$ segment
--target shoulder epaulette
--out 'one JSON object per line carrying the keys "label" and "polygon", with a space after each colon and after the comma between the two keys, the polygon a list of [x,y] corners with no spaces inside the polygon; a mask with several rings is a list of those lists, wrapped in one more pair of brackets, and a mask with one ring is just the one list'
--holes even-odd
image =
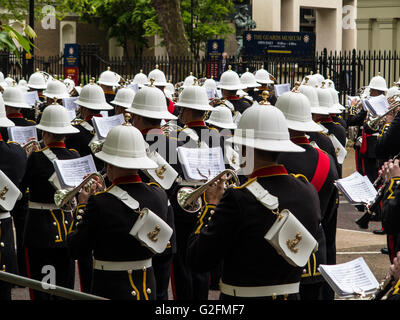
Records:
{"label": "shoulder epaulette", "polygon": [[15,141],[10,140],[6,142],[8,143],[7,144],[13,143],[14,144],[20,145],[21,147],[21,144]]}
{"label": "shoulder epaulette", "polygon": [[34,120],[26,119],[24,119],[35,124],[36,125],[37,124]]}
{"label": "shoulder epaulette", "polygon": [[94,194],[96,196],[107,192],[112,188],[114,187],[114,184],[113,184],[105,190],[98,192]]}
{"label": "shoulder epaulette", "polygon": [[246,187],[255,181],[257,181],[257,177],[253,178],[250,179],[240,186],[233,187],[233,189],[242,189]]}
{"label": "shoulder epaulette", "polygon": [[337,122],[332,122],[337,125],[341,125],[341,123]]}
{"label": "shoulder epaulette", "polygon": [[146,184],[150,186],[155,186],[161,189],[163,188],[157,183],[155,182],[150,182]]}
{"label": "shoulder epaulette", "polygon": [[307,182],[309,182],[309,181],[306,176],[305,176],[302,174],[295,174],[291,173],[290,175],[297,179],[303,179]]}
{"label": "shoulder epaulette", "polygon": [[77,153],[80,153],[75,149],[72,148],[67,150],[73,151]]}
{"label": "shoulder epaulette", "polygon": [[329,137],[328,134],[324,133],[325,132],[320,131],[320,133],[328,137]]}
{"label": "shoulder epaulette", "polygon": [[215,131],[219,132],[218,129],[211,127],[207,126],[208,129],[213,130],[217,130]]}

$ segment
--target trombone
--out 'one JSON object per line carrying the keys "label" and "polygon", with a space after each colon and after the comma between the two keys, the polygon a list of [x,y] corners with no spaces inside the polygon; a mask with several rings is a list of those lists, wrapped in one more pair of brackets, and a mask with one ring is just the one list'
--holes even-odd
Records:
{"label": "trombone", "polygon": [[233,170],[229,169],[225,169],[212,179],[206,183],[196,189],[189,187],[183,187],[178,190],[177,197],[177,201],[181,208],[185,211],[190,213],[194,213],[198,211],[202,207],[202,203],[201,196],[210,186],[220,179],[223,175],[228,174],[230,175],[227,180],[233,179],[234,181],[233,185],[239,186],[240,182],[237,173]]}
{"label": "trombone", "polygon": [[386,116],[387,115],[400,106],[400,101],[395,101],[389,109],[383,114],[382,115],[373,117],[374,116],[370,115],[368,121],[367,119],[366,125],[371,129],[375,131],[379,130],[382,125],[382,122]]}
{"label": "trombone", "polygon": [[77,206],[76,200],[75,198],[76,194],[80,192],[83,187],[88,192],[89,192],[94,182],[94,178],[97,177],[100,179],[102,186],[100,190],[103,191],[106,189],[105,176],[107,175],[102,175],[97,172],[91,174],[81,182],[78,186],[71,190],[69,189],[61,189],[56,191],[54,195],[54,202],[56,206],[60,209],[67,211],[72,210]]}

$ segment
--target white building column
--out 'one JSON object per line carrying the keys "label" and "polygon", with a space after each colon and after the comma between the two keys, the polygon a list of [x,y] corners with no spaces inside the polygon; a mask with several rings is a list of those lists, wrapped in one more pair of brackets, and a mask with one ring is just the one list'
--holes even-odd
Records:
{"label": "white building column", "polygon": [[281,31],[281,0],[267,0],[269,1],[261,0],[253,0],[252,7],[252,14],[253,20],[255,20],[257,24],[257,28],[253,31]]}

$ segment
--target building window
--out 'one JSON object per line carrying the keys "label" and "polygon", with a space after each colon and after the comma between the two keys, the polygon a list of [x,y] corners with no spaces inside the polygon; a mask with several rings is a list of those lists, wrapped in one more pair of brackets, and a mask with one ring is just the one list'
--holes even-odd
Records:
{"label": "building window", "polygon": [[300,8],[300,32],[310,32],[315,33],[315,13],[314,9],[304,8]]}

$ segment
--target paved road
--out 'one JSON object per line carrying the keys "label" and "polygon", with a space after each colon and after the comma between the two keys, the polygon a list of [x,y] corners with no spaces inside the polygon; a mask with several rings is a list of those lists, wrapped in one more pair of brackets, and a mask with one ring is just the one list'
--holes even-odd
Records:
{"label": "paved road", "polygon": [[[386,247],[386,235],[376,235],[372,233],[373,230],[382,228],[380,222],[370,222],[368,230],[362,230],[357,226],[355,222],[362,214],[356,210],[353,206],[348,203],[345,198],[341,196],[338,214],[337,229],[337,238],[336,242],[337,250],[337,263],[347,262],[359,257],[363,257],[373,273],[379,282],[384,278],[388,271],[389,265],[389,260],[388,256],[381,253],[380,250],[382,247]],[[352,149],[348,149],[348,155],[343,166],[343,178],[354,172],[354,154]],[[19,288],[13,290],[13,300],[25,300],[29,299],[28,290]],[[209,295],[210,300],[218,299],[219,295],[219,291],[211,291]],[[79,284],[77,280],[75,289],[79,289]],[[170,299],[172,299],[172,293],[170,289]]]}

